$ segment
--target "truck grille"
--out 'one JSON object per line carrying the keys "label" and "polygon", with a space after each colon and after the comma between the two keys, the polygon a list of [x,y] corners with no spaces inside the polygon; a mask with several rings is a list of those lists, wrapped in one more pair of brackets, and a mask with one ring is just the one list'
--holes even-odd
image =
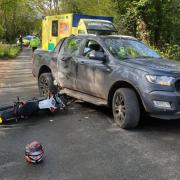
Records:
{"label": "truck grille", "polygon": [[175,86],[177,91],[180,92],[180,79],[175,82]]}

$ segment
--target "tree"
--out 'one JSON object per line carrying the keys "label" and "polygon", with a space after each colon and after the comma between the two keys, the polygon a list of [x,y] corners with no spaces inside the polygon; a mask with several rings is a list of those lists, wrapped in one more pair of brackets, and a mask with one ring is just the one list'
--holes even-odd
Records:
{"label": "tree", "polygon": [[21,34],[25,35],[25,34],[33,32],[33,31],[38,20],[38,15],[37,17],[38,12],[35,10],[34,10],[32,5],[30,1],[26,0],[18,0],[20,1],[14,0],[0,0],[0,18],[2,35],[1,38],[5,39],[5,41],[9,42],[13,42],[17,36],[18,38],[19,34]]}
{"label": "tree", "polygon": [[17,37],[19,33],[23,33],[23,34],[36,32],[36,33],[40,32],[41,26],[41,20],[42,16],[53,15],[67,13],[79,13],[93,15],[99,15],[110,16],[114,17],[114,22],[120,34],[132,35],[150,44],[159,48],[163,48],[165,43],[167,43],[173,46],[175,44],[180,45],[180,37],[179,33],[180,25],[180,0],[93,0],[89,1],[85,0],[17,0],[0,0],[0,39],[4,38],[7,41],[13,41]]}

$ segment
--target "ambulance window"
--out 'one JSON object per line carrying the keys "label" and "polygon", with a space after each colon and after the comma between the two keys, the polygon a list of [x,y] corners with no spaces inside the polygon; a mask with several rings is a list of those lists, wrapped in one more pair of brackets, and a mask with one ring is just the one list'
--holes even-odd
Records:
{"label": "ambulance window", "polygon": [[58,20],[54,20],[53,22],[52,20],[52,36],[53,36],[57,37],[58,35]]}
{"label": "ambulance window", "polygon": [[73,39],[69,39],[66,44],[65,51],[66,54],[73,55],[78,55],[79,49],[80,49],[81,39],[75,38],[71,38]]}

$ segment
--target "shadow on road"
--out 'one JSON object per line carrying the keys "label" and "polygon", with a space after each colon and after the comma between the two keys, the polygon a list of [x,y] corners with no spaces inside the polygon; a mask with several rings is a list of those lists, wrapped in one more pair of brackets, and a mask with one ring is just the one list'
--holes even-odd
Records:
{"label": "shadow on road", "polygon": [[[111,127],[114,122],[113,119],[112,110],[109,108],[101,106],[98,106],[85,102],[78,101],[71,104],[70,105],[67,110],[64,111],[62,110],[53,114],[46,111],[39,112],[32,116],[26,119],[19,120],[18,122],[14,121],[7,123],[3,126],[0,127],[19,126],[19,125],[24,126],[28,126],[37,125],[42,123],[46,123],[53,119],[58,117],[59,118],[66,116],[71,116],[74,114],[85,114],[82,116],[87,116],[93,113],[97,113],[98,117],[99,116],[98,120],[100,123],[102,119],[104,121],[104,116],[108,121],[109,127]],[[151,132],[156,133],[154,132],[162,133],[172,133],[172,134],[180,132],[180,120],[163,120],[146,116],[145,116],[143,117],[142,117],[139,125],[136,129],[130,130],[128,131],[135,132]],[[20,93],[19,94],[23,95],[23,90],[18,92]],[[26,99],[27,101],[27,98],[23,98]],[[90,120],[89,118],[87,121]]]}
{"label": "shadow on road", "polygon": [[[146,116],[142,116],[140,121],[139,126],[135,129],[129,131],[134,131],[134,132],[138,131],[143,132],[147,131],[160,132],[176,133],[177,131],[179,134],[180,130],[180,119],[174,120],[164,120],[156,118]],[[114,123],[113,118],[112,110],[109,108],[101,106],[97,106],[86,102],[78,102],[78,103],[81,107],[82,108],[89,109],[96,111],[101,115],[103,114],[109,118],[107,119],[110,119],[112,123]]]}

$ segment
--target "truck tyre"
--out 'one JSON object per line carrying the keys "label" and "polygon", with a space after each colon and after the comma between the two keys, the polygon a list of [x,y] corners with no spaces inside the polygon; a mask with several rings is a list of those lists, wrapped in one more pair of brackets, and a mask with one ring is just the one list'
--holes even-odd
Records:
{"label": "truck tyre", "polygon": [[45,73],[41,74],[38,80],[38,84],[40,96],[45,97],[49,96],[48,95],[48,91],[51,90],[49,91],[54,91],[56,90],[56,86],[54,86],[53,82],[53,78],[51,73]]}
{"label": "truck tyre", "polygon": [[113,98],[112,106],[114,119],[117,125],[122,128],[125,129],[130,129],[134,128],[138,125],[140,118],[140,110],[139,103],[137,97],[135,93],[132,89],[126,88],[120,88],[115,91]]}

